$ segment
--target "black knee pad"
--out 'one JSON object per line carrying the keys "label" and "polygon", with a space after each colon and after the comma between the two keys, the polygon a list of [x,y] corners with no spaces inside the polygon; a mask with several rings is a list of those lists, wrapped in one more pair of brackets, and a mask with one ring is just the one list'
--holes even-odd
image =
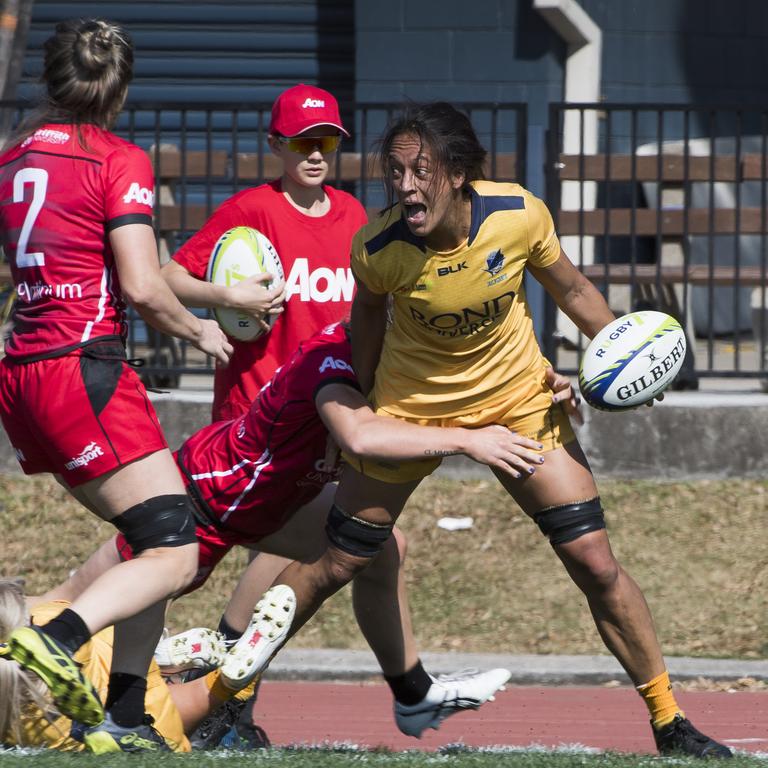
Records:
{"label": "black knee pad", "polygon": [[368,558],[373,558],[379,553],[391,534],[394,524],[384,525],[368,522],[355,517],[349,516],[334,504],[329,513],[325,530],[330,541],[339,549],[354,556]]}
{"label": "black knee pad", "polygon": [[550,542],[553,546],[570,542],[590,532],[606,528],[605,520],[599,496],[586,501],[551,507],[540,511],[533,517],[544,535],[548,536]]}
{"label": "black knee pad", "polygon": [[163,547],[177,547],[196,542],[196,527],[192,514],[191,501],[187,495],[174,494],[154,497],[132,507],[111,521],[124,536],[135,556],[148,549]]}

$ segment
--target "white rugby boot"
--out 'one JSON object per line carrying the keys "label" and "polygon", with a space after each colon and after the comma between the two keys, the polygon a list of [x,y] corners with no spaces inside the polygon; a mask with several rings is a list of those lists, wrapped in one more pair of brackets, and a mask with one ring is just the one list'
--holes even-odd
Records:
{"label": "white rugby boot", "polygon": [[227,646],[223,635],[216,631],[202,627],[197,627],[178,634],[163,637],[158,644],[154,653],[154,658],[163,674],[168,675],[193,669],[207,672],[217,668],[223,664],[227,653]]}
{"label": "white rugby boot", "polygon": [[462,710],[477,709],[487,701],[493,701],[497,692],[503,690],[511,675],[509,670],[501,668],[486,671],[468,670],[449,675],[442,675],[436,678],[432,677],[433,682],[425,698],[413,705],[404,705],[396,701],[394,709],[396,723],[401,732],[407,735],[420,738],[424,730],[431,728],[437,730],[446,718]]}
{"label": "white rugby boot", "polygon": [[269,589],[255,607],[252,619],[242,636],[228,652],[220,669],[222,680],[232,690],[242,689],[258,674],[264,670],[285,641],[290,630],[296,609],[296,597],[292,588],[286,585],[275,585]]}

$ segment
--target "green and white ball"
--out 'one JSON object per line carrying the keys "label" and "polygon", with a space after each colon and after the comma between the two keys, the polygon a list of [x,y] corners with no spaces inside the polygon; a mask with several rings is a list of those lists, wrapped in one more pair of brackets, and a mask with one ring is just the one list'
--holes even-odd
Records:
{"label": "green and white ball", "polygon": [[654,311],[639,311],[624,315],[609,324],[599,332],[589,344],[582,357],[579,374],[579,383],[582,395],[590,405],[600,410],[617,411],[631,409],[649,402],[670,385],[682,367],[686,351],[685,335],[678,321],[665,313]]}
{"label": "green and white ball", "polygon": [[[268,238],[256,229],[244,226],[238,226],[227,231],[218,240],[211,253],[206,276],[208,281],[217,285],[232,286],[249,277],[267,272],[273,274],[273,281],[263,284],[267,288],[285,285],[285,278],[283,268],[276,250]],[[229,337],[242,341],[254,341],[267,331],[262,326],[252,315],[237,310],[226,308],[214,308],[214,314],[219,324]],[[270,331],[278,316],[265,316]]]}

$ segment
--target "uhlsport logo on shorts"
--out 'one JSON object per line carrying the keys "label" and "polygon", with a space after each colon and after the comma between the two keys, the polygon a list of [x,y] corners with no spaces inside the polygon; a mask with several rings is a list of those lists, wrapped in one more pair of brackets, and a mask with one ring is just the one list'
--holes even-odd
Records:
{"label": "uhlsport logo on shorts", "polygon": [[65,468],[69,470],[86,466],[95,459],[103,455],[103,451],[99,445],[95,442],[91,442],[83,448],[79,455],[75,457],[70,461],[65,464]]}

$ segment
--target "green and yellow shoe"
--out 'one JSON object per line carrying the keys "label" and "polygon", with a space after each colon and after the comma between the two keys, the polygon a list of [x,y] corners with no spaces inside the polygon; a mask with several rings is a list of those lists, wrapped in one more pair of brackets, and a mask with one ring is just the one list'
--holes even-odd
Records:
{"label": "green and yellow shoe", "polygon": [[128,727],[120,726],[113,721],[110,713],[106,713],[104,720],[99,724],[85,730],[82,735],[82,740],[79,735],[75,737],[83,741],[91,752],[95,754],[105,754],[113,752],[168,752],[172,751],[170,747],[153,725],[154,719],[146,714],[143,723],[136,726]]}
{"label": "green and yellow shoe", "polygon": [[95,725],[103,721],[104,711],[97,692],[67,650],[37,627],[20,627],[13,631],[8,640],[8,652],[6,656],[12,658],[23,668],[32,672],[42,679],[50,691],[54,704],[63,715],[89,725]]}

